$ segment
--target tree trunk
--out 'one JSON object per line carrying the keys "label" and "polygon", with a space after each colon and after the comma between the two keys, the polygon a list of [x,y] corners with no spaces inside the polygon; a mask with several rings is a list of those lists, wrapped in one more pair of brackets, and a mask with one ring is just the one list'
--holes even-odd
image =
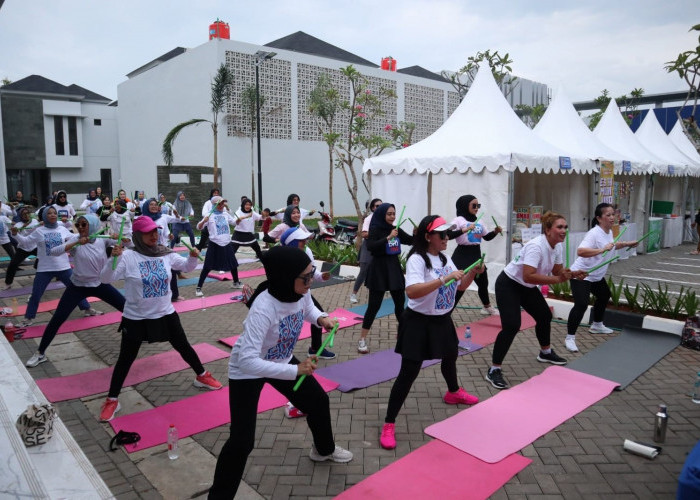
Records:
{"label": "tree trunk", "polygon": [[216,122],[212,124],[213,134],[214,149],[213,164],[213,187],[218,190],[218,128]]}
{"label": "tree trunk", "polygon": [[333,159],[333,150],[331,146],[329,146],[329,212],[331,220],[333,219],[334,215],[333,192],[333,172],[334,168]]}
{"label": "tree trunk", "polygon": [[[254,153],[254,141],[253,136],[251,131],[250,142],[250,154],[251,176],[251,199],[253,203],[253,206],[256,206],[256,199],[255,180],[255,176]],[[259,207],[260,211],[262,211],[263,207]]]}

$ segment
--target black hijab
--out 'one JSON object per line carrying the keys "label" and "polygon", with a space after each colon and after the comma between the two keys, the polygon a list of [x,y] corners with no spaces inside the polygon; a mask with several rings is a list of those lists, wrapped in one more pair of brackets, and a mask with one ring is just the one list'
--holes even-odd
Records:
{"label": "black hijab", "polygon": [[457,216],[461,216],[470,222],[474,222],[477,217],[469,211],[469,206],[472,200],[476,199],[476,197],[472,195],[464,195],[459,197],[456,203],[456,212]]}
{"label": "black hijab", "polygon": [[293,205],[289,205],[285,210],[283,218],[283,223],[287,225],[289,227],[296,227],[300,224],[294,223],[291,218],[292,213],[295,209],[300,211],[298,207]]}
{"label": "black hijab", "polygon": [[[241,204],[240,208],[241,212],[246,213],[246,214],[251,213],[253,209],[252,207],[252,202],[249,198],[245,197],[241,200]],[[245,209],[245,205],[248,203],[249,203],[251,204],[251,208],[248,210]]]}
{"label": "black hijab", "polygon": [[369,228],[369,233],[368,238],[373,240],[382,238],[388,236],[395,227],[387,222],[386,221],[386,214],[389,208],[395,208],[394,204],[387,203],[383,203],[377,208],[376,208],[372,217]]}
{"label": "black hijab", "polygon": [[295,279],[304,271],[311,261],[304,251],[294,247],[276,246],[262,254],[262,262],[268,279],[260,284],[247,304],[249,308],[259,294],[266,290],[278,301],[286,303],[298,302],[304,296],[295,292]]}

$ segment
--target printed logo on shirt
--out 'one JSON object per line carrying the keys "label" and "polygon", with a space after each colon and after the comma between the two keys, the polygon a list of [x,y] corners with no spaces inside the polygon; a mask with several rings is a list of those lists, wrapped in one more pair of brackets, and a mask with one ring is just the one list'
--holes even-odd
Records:
{"label": "printed logo on shirt", "polygon": [[52,249],[59,246],[63,243],[63,239],[60,232],[52,232],[44,234],[44,239],[46,254],[49,255],[51,250]]}
{"label": "printed logo on shirt", "polygon": [[386,248],[386,254],[389,255],[394,255],[399,254],[401,250],[400,241],[398,238],[391,238],[391,239],[387,241]]}
{"label": "printed logo on shirt", "polygon": [[277,344],[268,350],[264,358],[266,360],[285,359],[292,355],[293,350],[297,341],[303,325],[303,311],[301,310],[284,318],[280,322],[278,327],[279,333]]}
{"label": "printed logo on shirt", "polygon": [[226,219],[223,215],[215,215],[215,226],[217,235],[226,234],[230,234],[228,223]]}
{"label": "printed logo on shirt", "polygon": [[66,218],[70,217],[69,216],[69,211],[67,210],[57,210],[57,213],[59,220],[65,217]]}
{"label": "printed logo on shirt", "polygon": [[[435,306],[435,310],[450,310],[454,306],[455,294],[458,284],[455,282],[448,286],[442,286],[438,289],[438,293],[436,297]],[[443,268],[439,269],[432,269],[438,279],[446,276],[452,271],[447,268]]]}
{"label": "printed logo on shirt", "polygon": [[[477,223],[474,228],[471,232],[467,233],[467,238],[469,242],[474,243],[480,243],[481,241],[481,236],[483,233],[484,228],[483,227],[480,223]],[[478,237],[476,236],[479,235]]]}
{"label": "printed logo on shirt", "polygon": [[156,298],[166,296],[169,290],[169,277],[166,271],[162,259],[157,260],[152,260],[139,262],[139,270],[143,286],[143,298]]}

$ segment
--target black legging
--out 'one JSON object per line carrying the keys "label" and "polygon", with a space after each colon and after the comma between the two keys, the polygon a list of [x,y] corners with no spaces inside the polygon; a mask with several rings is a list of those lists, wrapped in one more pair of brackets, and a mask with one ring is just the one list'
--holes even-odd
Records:
{"label": "black legging", "polygon": [[596,298],[593,308],[593,322],[603,322],[604,315],[611,293],[606,280],[604,278],[595,282],[584,280],[571,279],[570,283],[572,294],[574,301],[574,305],[570,312],[567,323],[567,333],[570,335],[575,335],[589,304],[589,299],[591,292]]}
{"label": "black legging", "polygon": [[14,256],[16,252],[15,251],[15,247],[11,244],[13,243],[10,242],[2,244],[3,249],[6,251],[11,261]]}
{"label": "black legging", "polygon": [[[419,373],[422,365],[422,361],[409,360],[402,357],[400,371],[392,387],[385,419],[385,423],[395,423],[396,418],[411,389],[412,385]],[[456,392],[459,388],[456,367],[457,353],[447,358],[443,358],[441,362],[441,372],[450,392]]]}
{"label": "black legging", "polygon": [[[35,247],[30,253],[18,247],[15,251],[14,255],[11,260],[6,272],[5,283],[7,285],[11,285],[13,281],[19,266],[28,256],[33,255],[37,256],[37,250]],[[34,265],[35,269],[38,260],[34,260]]]}
{"label": "black legging", "polygon": [[550,342],[550,335],[552,314],[540,290],[536,287],[527,287],[515,281],[506,275],[505,272],[501,272],[495,284],[496,300],[500,313],[502,328],[495,341],[492,357],[493,365],[501,365],[521,325],[521,319],[520,306],[536,320],[535,332],[540,346],[548,346]]}
{"label": "black legging", "polygon": [[[133,329],[134,324],[140,322],[131,320],[129,327],[125,326],[122,335],[119,357],[114,367],[109,390],[108,397],[113,398],[117,398],[130,369],[137,356],[143,340],[141,336],[138,332],[128,332],[129,328]],[[190,344],[182,327],[177,313],[172,313],[176,316],[170,324],[169,335],[169,342],[174,348],[194,371],[196,375],[201,375],[205,370],[197,354]]]}
{"label": "black legging", "polygon": [[[480,245],[458,245],[452,257],[453,261],[458,268],[463,270],[481,258],[481,249]],[[476,276],[474,280],[478,288],[478,295],[483,305],[491,304],[488,289],[488,274],[485,269],[482,273]],[[455,306],[458,304],[465,291],[457,290],[455,298]]]}
{"label": "black legging", "polygon": [[208,227],[205,225],[203,229],[200,232],[200,240],[198,244],[196,246],[197,249],[201,251],[202,249],[206,248],[209,240],[209,234]]}
{"label": "black legging", "polygon": [[[239,486],[248,456],[254,447],[259,396],[264,384],[268,383],[285,397],[297,408],[307,414],[307,422],[312,434],[314,444],[319,454],[323,456],[333,453],[335,446],[332,430],[328,396],[314,377],[307,377],[296,392],[292,390],[297,380],[282,380],[273,378],[229,379],[229,395],[231,422],[229,438],[222,448],[216,465],[213,485],[209,493],[208,499],[233,499]],[[289,364],[299,364],[294,356]]]}
{"label": "black legging", "polygon": [[[366,312],[363,319],[362,328],[368,330],[370,329],[382,303],[385,291],[383,290],[375,290],[369,289],[369,298]],[[396,319],[400,322],[404,308],[405,296],[404,288],[399,290],[391,290],[390,293],[394,302]]]}
{"label": "black legging", "polygon": [[258,259],[262,259],[262,252],[259,244],[256,240],[255,242],[248,244],[243,244],[243,245],[239,243],[233,242],[230,244],[232,245],[234,254],[235,254],[240,246],[247,246],[251,247],[254,251]]}
{"label": "black legging", "polygon": [[[318,351],[322,344],[322,328],[317,325],[316,323],[312,323],[310,328],[311,332],[311,349],[314,353]],[[311,298],[316,308],[323,312],[324,310],[316,298],[312,294]]]}

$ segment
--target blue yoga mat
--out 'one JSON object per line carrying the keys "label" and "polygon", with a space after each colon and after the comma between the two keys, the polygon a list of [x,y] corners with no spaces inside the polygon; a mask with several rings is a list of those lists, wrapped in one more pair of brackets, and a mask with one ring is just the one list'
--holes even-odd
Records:
{"label": "blue yoga mat", "polygon": [[[394,303],[391,297],[383,300],[382,304],[375,318],[380,318],[394,313]],[[347,310],[354,313],[359,316],[363,316],[366,312],[367,308],[367,304],[356,306]],[[406,307],[407,300],[403,306]]]}

